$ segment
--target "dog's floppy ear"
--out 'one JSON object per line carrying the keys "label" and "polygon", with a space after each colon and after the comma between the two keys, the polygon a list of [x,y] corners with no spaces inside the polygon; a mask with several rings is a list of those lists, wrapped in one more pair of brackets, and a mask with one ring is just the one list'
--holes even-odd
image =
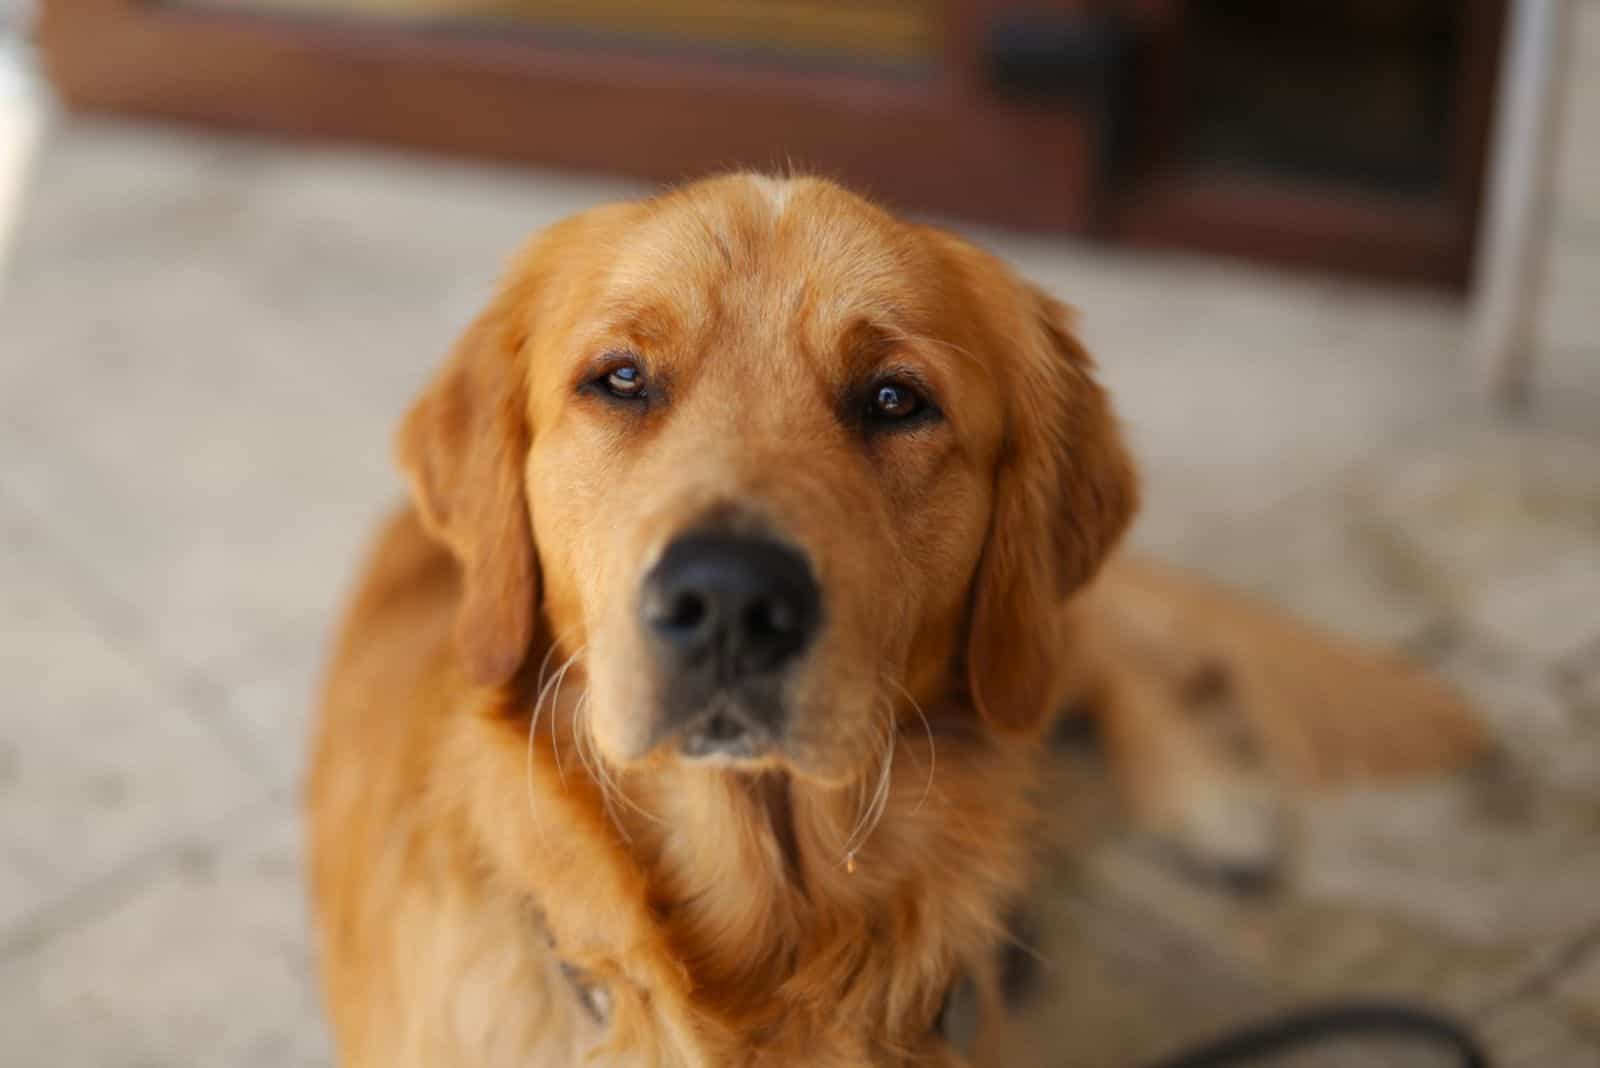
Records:
{"label": "dog's floppy ear", "polygon": [[463,595],[456,626],[457,644],[472,681],[489,687],[507,682],[522,664],[533,638],[539,582],[524,482],[524,470],[530,442],[526,410],[525,326],[521,322],[526,294],[508,286],[468,328],[443,367],[404,420],[397,436],[397,459],[407,475],[424,527],[451,548],[463,572]]}
{"label": "dog's floppy ear", "polygon": [[1124,532],[1137,507],[1137,480],[1108,399],[1095,377],[1092,359],[1073,335],[1070,310],[1032,286],[1022,284],[1019,305],[997,323],[1000,342],[1012,351],[997,365],[1007,390],[1006,436],[996,478],[993,513],[974,592],[967,656],[969,685],[977,707],[988,722],[1007,729],[1028,730],[1046,714],[1060,657],[1062,601],[1090,579]]}

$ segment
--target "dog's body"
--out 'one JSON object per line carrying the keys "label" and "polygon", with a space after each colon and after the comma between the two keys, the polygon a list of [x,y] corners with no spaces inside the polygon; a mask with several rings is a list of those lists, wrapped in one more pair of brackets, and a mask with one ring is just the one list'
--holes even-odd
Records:
{"label": "dog's body", "polygon": [[[1236,830],[1259,776],[1193,709],[1236,703],[1272,745],[1271,707],[1301,702],[1291,678],[1353,668],[1374,681],[1372,699],[1417,706],[1426,764],[1471,744],[1453,704],[1427,687],[1147,570],[1118,565],[1078,600],[1134,511],[1134,480],[1111,414],[1060,308],[979,251],[935,230],[898,223],[825,182],[731,176],[637,205],[599,209],[553,230],[527,253],[406,424],[400,444],[417,503],[389,523],[346,625],[331,671],[311,788],[313,871],[327,992],[343,1064],[393,1067],[572,1065],[595,1051],[606,1064],[959,1064],[936,1019],[954,979],[966,975],[987,1003],[1004,914],[1024,886],[1043,730],[1063,703],[1097,709],[1138,807],[1158,829],[1231,862],[1257,863],[1265,846]],[[1320,742],[1285,742],[1311,767]],[[1183,641],[1199,615],[1206,641]]]}
{"label": "dog's body", "polygon": [[[601,1063],[859,1065],[930,1057],[935,1012],[958,963],[980,964],[998,936],[998,913],[1021,882],[1028,778],[1038,751],[1028,743],[940,737],[933,768],[921,726],[901,737],[881,820],[852,863],[840,848],[863,815],[855,797],[780,796],[768,785],[701,768],[665,776],[610,810],[562,726],[535,738],[530,765],[527,712],[466,686],[449,644],[458,580],[449,556],[406,513],[390,523],[346,634],[330,690],[313,792],[315,874],[328,992],[341,1051],[352,1065],[570,1065],[617,1029],[628,1042]],[[604,1027],[587,1015],[561,965],[580,968],[611,1002]],[[540,727],[559,722],[561,705],[546,700]],[[682,829],[672,836],[654,818]]]}

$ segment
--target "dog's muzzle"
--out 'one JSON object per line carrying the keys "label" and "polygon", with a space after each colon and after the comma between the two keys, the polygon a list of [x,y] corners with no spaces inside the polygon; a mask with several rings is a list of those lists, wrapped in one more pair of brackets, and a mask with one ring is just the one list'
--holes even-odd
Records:
{"label": "dog's muzzle", "polygon": [[821,619],[821,595],[805,557],[774,539],[746,534],[692,533],[673,541],[644,580],[640,604],[641,623],[664,675],[668,717],[682,753],[693,758],[718,756],[738,759],[758,756],[777,741],[782,732],[784,711],[780,690],[788,669],[811,642]]}

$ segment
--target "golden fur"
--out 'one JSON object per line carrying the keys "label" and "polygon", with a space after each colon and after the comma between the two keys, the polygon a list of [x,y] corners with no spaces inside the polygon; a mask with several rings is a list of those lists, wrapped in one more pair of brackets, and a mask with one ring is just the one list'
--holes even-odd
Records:
{"label": "golden fur", "polygon": [[[1134,514],[1136,482],[1108,403],[1063,309],[985,253],[939,230],[900,222],[825,181],[728,176],[643,202],[599,208],[554,227],[526,249],[401,428],[399,450],[415,502],[387,525],[344,627],[329,678],[309,795],[315,893],[325,985],[342,1064],[391,1068],[615,1064],[828,1066],[960,1063],[934,1027],[941,1000],[958,973],[987,988],[1003,912],[1024,886],[1042,731],[1064,699],[1093,698],[1141,811],[1183,811],[1184,782],[1228,782],[1229,767],[1182,721],[1190,658],[1249,682],[1251,708],[1285,697],[1248,670],[1249,641],[1190,649],[1167,635],[1215,610],[1219,633],[1249,633],[1199,593],[1163,600],[1163,579],[1122,564],[1076,603]],[[669,540],[710,515],[780,534],[807,554],[827,603],[827,625],[784,685],[792,727],[780,754],[746,767],[697,765],[660,746],[660,672],[641,648],[634,610],[640,577]],[[887,435],[862,430],[849,399],[885,367],[923,383],[944,417]],[[617,351],[639,357],[663,392],[646,410],[619,412],[584,389]],[[586,1014],[578,990],[602,992],[604,1020]],[[1327,649],[1306,637],[1301,663],[1321,664]]]}

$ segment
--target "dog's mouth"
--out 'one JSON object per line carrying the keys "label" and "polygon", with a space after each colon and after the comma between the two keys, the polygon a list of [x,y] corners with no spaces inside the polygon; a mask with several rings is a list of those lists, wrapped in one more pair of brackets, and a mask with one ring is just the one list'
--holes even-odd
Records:
{"label": "dog's mouth", "polygon": [[686,719],[674,733],[673,740],[677,753],[686,758],[704,762],[737,765],[753,765],[768,762],[779,748],[780,738],[773,725],[782,721],[782,714],[765,714],[752,710],[751,703],[727,694],[716,696],[700,713]]}

